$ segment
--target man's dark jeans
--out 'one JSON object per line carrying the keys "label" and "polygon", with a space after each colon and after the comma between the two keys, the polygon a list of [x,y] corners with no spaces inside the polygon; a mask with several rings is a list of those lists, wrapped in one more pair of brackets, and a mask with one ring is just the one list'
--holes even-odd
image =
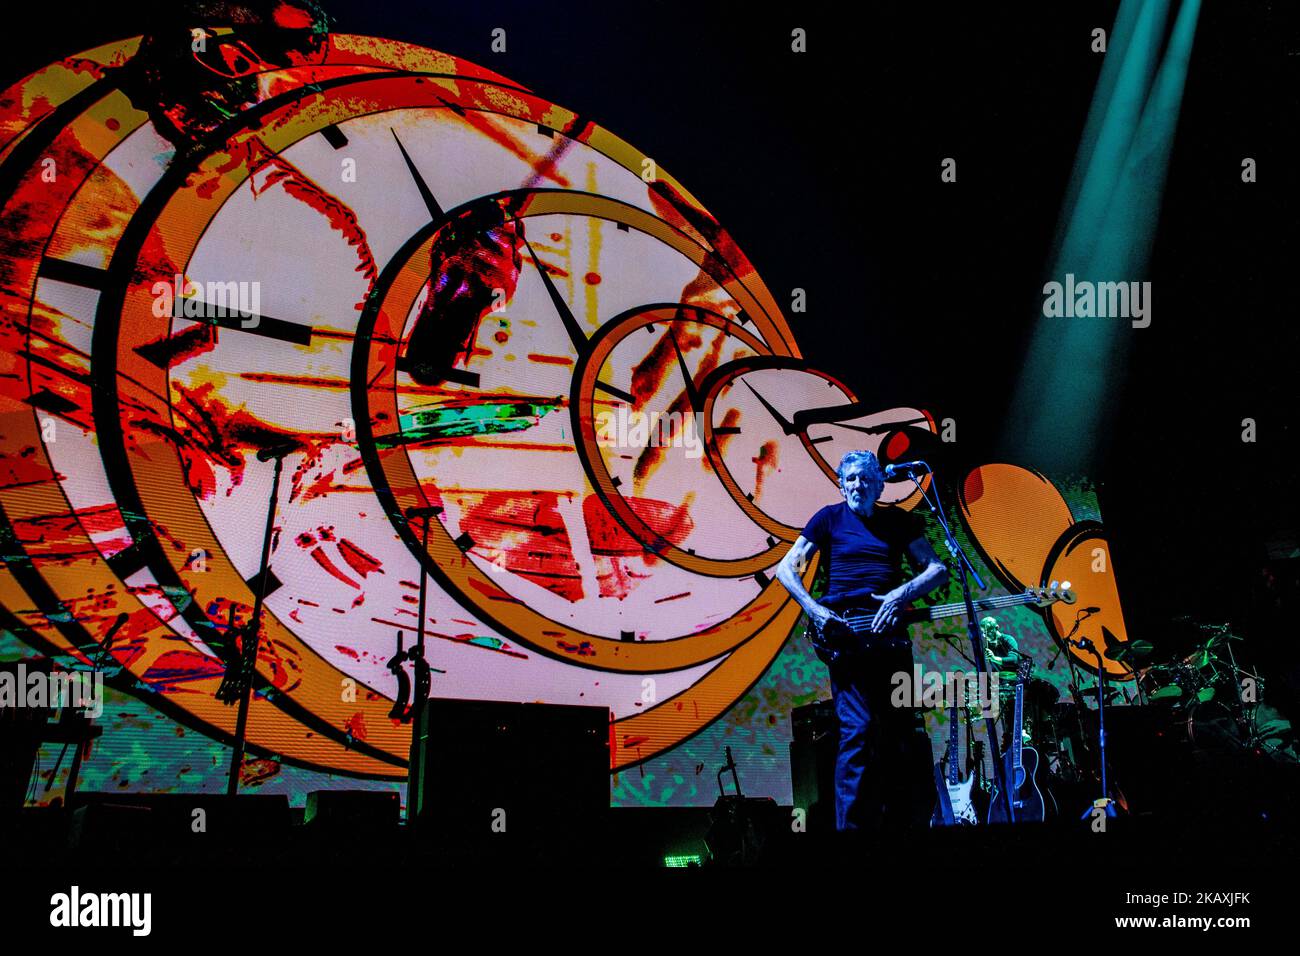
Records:
{"label": "man's dark jeans", "polygon": [[[836,829],[878,831],[885,827],[907,827],[914,822],[916,808],[912,806],[915,783],[911,778],[916,766],[915,716],[910,693],[913,659],[910,643],[897,647],[875,648],[837,662],[830,670],[832,689],[840,736],[835,771]],[[907,706],[896,707],[891,704],[896,672],[908,675]]]}

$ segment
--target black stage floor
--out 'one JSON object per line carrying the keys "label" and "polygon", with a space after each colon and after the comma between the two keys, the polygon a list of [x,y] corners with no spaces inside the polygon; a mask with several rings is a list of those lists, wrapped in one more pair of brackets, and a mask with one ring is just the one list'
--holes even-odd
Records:
{"label": "black stage floor", "polygon": [[[559,893],[629,905],[648,889],[690,890],[696,902],[745,919],[765,918],[754,906],[766,900],[802,908],[848,892],[874,921],[970,918],[1014,914],[1022,926],[1116,930],[1115,919],[1126,915],[1245,916],[1277,926],[1294,916],[1290,902],[1300,839],[1292,794],[1276,794],[1275,811],[1258,810],[1259,799],[1236,804],[1191,799],[1174,813],[1109,819],[1101,833],[1096,822],[1059,819],[1039,824],[920,829],[879,834],[797,833],[784,826],[757,829],[743,864],[723,865],[709,857],[710,808],[613,809],[602,819],[551,820],[539,834],[468,840],[455,821],[422,836],[404,827],[348,821],[303,823],[258,809],[224,810],[215,797],[208,833],[187,832],[176,795],[140,800],[124,794],[77,812],[30,808],[6,821],[2,844],[11,874],[22,873],[1,909],[48,910],[49,895],[77,883],[84,891],[137,889],[153,893],[157,925],[180,931],[232,886],[281,908],[346,893],[348,912],[381,909],[411,894],[456,895],[490,884],[509,894],[527,887],[532,905]],[[466,914],[483,901],[470,892],[462,901]],[[1167,895],[1163,906],[1132,901]],[[688,865],[686,871],[666,868],[669,857]],[[790,819],[789,808],[776,808],[772,819]]]}

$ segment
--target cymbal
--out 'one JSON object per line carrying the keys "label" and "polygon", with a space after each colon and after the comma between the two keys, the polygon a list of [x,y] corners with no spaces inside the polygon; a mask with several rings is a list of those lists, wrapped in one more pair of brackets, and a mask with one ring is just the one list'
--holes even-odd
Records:
{"label": "cymbal", "polygon": [[1134,640],[1119,644],[1116,646],[1108,645],[1104,652],[1104,656],[1116,661],[1122,662],[1130,658],[1140,658],[1148,656],[1154,649],[1154,645],[1150,641],[1140,640]]}
{"label": "cymbal", "polygon": [[1212,648],[1219,644],[1229,641],[1238,641],[1242,639],[1230,632],[1226,625],[1223,626],[1211,629],[1209,628],[1204,629],[1211,634],[1204,645],[1206,649]]}

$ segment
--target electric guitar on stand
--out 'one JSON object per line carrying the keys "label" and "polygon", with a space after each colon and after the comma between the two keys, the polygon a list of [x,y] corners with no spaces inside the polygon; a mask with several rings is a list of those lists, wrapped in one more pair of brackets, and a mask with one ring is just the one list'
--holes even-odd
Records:
{"label": "electric guitar on stand", "polygon": [[[1006,780],[1014,810],[1014,822],[1043,822],[1045,818],[1045,800],[1036,780],[1039,758],[1036,749],[1023,743],[1023,708],[1024,686],[1032,667],[1032,661],[1023,660],[1018,667],[1014,696],[1013,724],[1011,730],[1011,748],[1003,755]],[[995,779],[988,820],[989,824],[1009,822]]]}
{"label": "electric guitar on stand", "polygon": [[[972,825],[979,823],[972,797],[972,788],[975,782],[975,773],[970,769],[963,780],[959,763],[958,735],[959,731],[958,708],[955,701],[949,711],[949,739],[945,757],[935,765],[936,790],[938,799],[935,811],[931,819],[931,826]],[[946,776],[943,768],[946,763]]]}

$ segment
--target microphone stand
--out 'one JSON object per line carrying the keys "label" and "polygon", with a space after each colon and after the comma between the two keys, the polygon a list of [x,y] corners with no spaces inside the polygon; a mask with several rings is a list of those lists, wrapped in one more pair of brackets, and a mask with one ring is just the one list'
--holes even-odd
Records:
{"label": "microphone stand", "polygon": [[235,732],[235,739],[228,776],[227,796],[234,798],[238,792],[240,774],[245,753],[248,717],[253,680],[256,672],[256,657],[260,639],[260,624],[269,578],[269,561],[278,493],[285,455],[294,449],[291,445],[285,444],[258,453],[259,459],[272,458],[275,463],[262,546],[259,583],[251,616],[244,632],[242,653],[238,659],[240,671],[240,693]]}
{"label": "microphone stand", "polygon": [[405,516],[408,523],[415,518],[421,519],[421,544],[417,639],[415,645],[406,655],[413,665],[415,676],[414,689],[409,710],[401,719],[412,724],[412,745],[408,765],[407,806],[407,825],[412,826],[416,819],[414,798],[422,793],[422,767],[423,747],[419,738],[421,731],[421,715],[426,706],[431,684],[431,670],[425,656],[426,601],[427,577],[422,561],[428,550],[429,521],[444,510],[439,506],[408,508]]}
{"label": "microphone stand", "polygon": [[[982,676],[988,674],[983,635],[976,618],[969,577],[973,576],[981,591],[987,587],[958,542],[940,506],[937,479],[932,481],[933,500],[915,475],[908,473],[943,531],[949,553],[956,558],[966,611],[966,625],[978,674]],[[999,799],[1003,801],[1007,821],[1015,824],[1014,805],[1008,789],[1003,758],[994,720],[984,707],[984,721]],[[933,479],[935,474],[927,467]],[[990,686],[985,679],[983,686]]]}
{"label": "microphone stand", "polygon": [[1117,817],[1117,812],[1109,792],[1107,772],[1106,747],[1106,736],[1104,724],[1105,696],[1105,668],[1101,653],[1097,649],[1093,641],[1086,637],[1070,641],[1072,645],[1082,650],[1089,650],[1097,660],[1098,718],[1099,725],[1098,736],[1102,798],[1095,801],[1086,808],[1079,820],[1087,820],[1097,807],[1104,807],[1107,817]]}

